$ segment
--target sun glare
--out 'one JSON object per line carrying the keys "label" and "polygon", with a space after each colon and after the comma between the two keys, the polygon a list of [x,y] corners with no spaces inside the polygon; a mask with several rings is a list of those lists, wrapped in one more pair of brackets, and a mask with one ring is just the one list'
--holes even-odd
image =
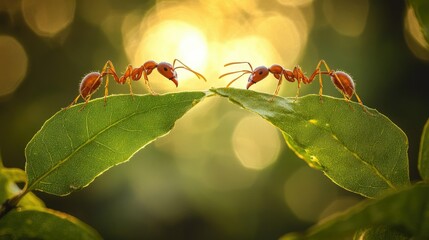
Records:
{"label": "sun glare", "polygon": [[252,116],[244,118],[238,123],[233,133],[232,142],[235,154],[242,165],[247,168],[258,170],[264,169],[276,161],[281,149],[280,139],[277,134],[276,129],[259,117]]}
{"label": "sun glare", "polygon": [[[229,78],[218,79],[219,75],[227,71],[232,71],[244,66],[232,66],[226,69],[222,66],[228,62],[241,61],[249,62],[255,67],[262,65],[269,66],[276,63],[288,68],[298,63],[300,57],[306,43],[311,24],[311,16],[306,15],[308,11],[301,11],[300,7],[310,5],[308,4],[302,5],[289,1],[286,7],[279,3],[271,9],[259,8],[259,1],[253,1],[251,11],[238,2],[227,3],[218,1],[202,2],[187,0],[172,5],[160,0],[143,18],[136,13],[131,13],[125,17],[122,24],[125,49],[131,64],[140,65],[149,60],[171,62],[177,58],[194,70],[204,75],[209,81],[205,83],[197,79],[191,72],[183,71],[178,71],[179,82],[195,79],[188,83],[180,85],[181,90],[188,89],[197,89],[211,87],[223,87],[229,82]],[[262,91],[271,91],[275,81],[268,81],[255,87]],[[168,81],[155,81],[159,88],[166,88],[172,90]],[[241,86],[238,80],[236,87]]]}
{"label": "sun glare", "polygon": [[[140,65],[149,60],[160,62],[164,61],[172,63],[174,59],[178,59],[197,72],[203,72],[207,66],[206,61],[207,57],[207,44],[203,33],[197,28],[185,22],[177,20],[165,20],[149,28],[141,35],[145,36],[135,44],[125,45],[130,47],[126,51],[133,65]],[[178,71],[179,81],[183,81],[196,78],[194,74],[188,71]],[[131,41],[136,41],[132,37]],[[171,87],[170,85],[165,87]]]}
{"label": "sun glare", "polygon": [[202,71],[206,68],[207,50],[208,52],[207,45],[204,35],[197,29],[189,25],[188,27],[181,37],[179,42],[179,46],[177,52],[177,56],[187,64],[198,70]]}
{"label": "sun glare", "polygon": [[48,37],[53,37],[73,22],[76,4],[75,0],[41,0],[37,1],[23,0],[21,6],[24,18],[29,27],[37,34],[41,36]]}
{"label": "sun glare", "polygon": [[[224,65],[231,62],[248,62],[255,68],[262,65],[269,67],[273,64],[279,64],[287,68],[292,68],[298,64],[307,43],[308,35],[312,27],[314,17],[312,0],[299,1],[291,0],[280,0],[267,5],[261,1],[254,0],[248,1],[244,4],[239,0],[225,2],[212,0],[205,1],[185,0],[170,5],[168,1],[158,0],[154,6],[143,17],[139,11],[130,12],[124,17],[122,23],[123,45],[130,64],[138,66],[149,60],[160,62],[164,61],[172,63],[174,59],[178,59],[195,71],[205,76],[207,82],[201,81],[191,72],[181,69],[177,70],[179,85],[178,89],[155,71],[149,77],[152,86],[156,92],[196,90],[204,90],[213,87],[224,87],[238,75],[231,75],[218,79],[224,73],[250,69],[248,64],[231,65],[226,67]],[[245,119],[235,128],[232,140],[232,147],[237,159],[245,169],[261,170],[275,162],[280,150],[280,144],[277,134],[270,126],[266,126],[258,122],[254,123],[252,119]],[[254,90],[272,93],[278,81],[271,74],[267,80],[251,88]],[[245,88],[247,76],[243,76],[230,86],[238,88]],[[292,88],[282,88],[279,95],[293,95],[296,90]],[[252,124],[258,124],[255,129]],[[143,84],[143,80],[138,83]]]}

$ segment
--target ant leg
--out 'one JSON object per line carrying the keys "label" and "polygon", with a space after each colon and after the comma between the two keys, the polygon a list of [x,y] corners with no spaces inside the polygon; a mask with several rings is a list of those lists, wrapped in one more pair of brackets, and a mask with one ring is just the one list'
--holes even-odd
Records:
{"label": "ant leg", "polygon": [[144,82],[146,83],[146,85],[148,88],[152,96],[153,95],[159,95],[159,94],[152,90],[151,86],[149,81]]}
{"label": "ant leg", "polygon": [[[322,74],[326,74],[330,75],[332,73],[334,74],[336,79],[340,82],[340,80],[338,76],[336,75],[335,71],[331,70],[325,60],[321,59],[323,60],[320,60],[317,66],[316,71],[318,71],[319,75],[319,79],[320,87],[319,94],[320,98],[322,97],[323,93],[323,89]],[[326,72],[324,72],[320,71],[320,68],[322,64],[323,64],[326,70]]]}
{"label": "ant leg", "polygon": [[[352,108],[350,102],[350,101],[354,94],[355,95],[358,102],[365,112],[369,114],[369,115],[373,115],[374,114],[370,113],[364,105],[362,101],[357,93],[355,89],[353,89],[353,95],[349,98],[346,94],[345,92],[341,91],[341,92],[351,108]],[[335,74],[334,75],[338,82],[339,78],[335,71],[333,74]],[[339,83],[340,83],[342,88],[344,89],[344,86],[340,80]]]}
{"label": "ant leg", "polygon": [[146,85],[151,95],[158,95],[157,93],[153,91],[150,85],[147,72],[145,71],[147,70],[143,70],[144,77],[145,81],[145,85]]}
{"label": "ant leg", "polygon": [[[334,76],[341,85],[343,89],[344,87],[341,82],[335,71],[331,70],[325,60],[321,59],[317,65],[315,72],[313,73],[309,79],[309,82],[311,82],[315,76],[315,74],[318,74],[319,76],[319,82],[320,86],[319,93],[320,100],[322,100],[323,92],[323,87],[322,74],[330,75],[330,76],[334,75]],[[327,71],[321,71],[320,68],[322,64],[323,64],[326,70]],[[349,101],[344,92],[342,92],[343,95],[346,100]]]}
{"label": "ant leg", "polygon": [[[331,70],[327,64],[326,61],[322,60],[320,60],[317,66],[317,67],[319,71],[320,90],[319,93],[321,97],[322,95],[322,87],[323,89],[321,74],[326,74],[331,76],[333,75],[340,84],[342,89],[344,89],[344,84],[343,86],[342,82],[334,70]],[[320,67],[322,63],[325,67],[327,71],[325,72],[320,71]],[[350,100],[342,90],[341,93],[342,93],[344,98],[349,102]]]}
{"label": "ant leg", "polygon": [[128,79],[128,83],[130,91],[130,94],[133,98],[134,96],[131,83],[131,79]]}
{"label": "ant leg", "polygon": [[295,99],[296,102],[300,94],[301,82],[307,83],[311,82],[313,80],[309,81],[309,80],[302,71],[302,70],[299,66],[295,66],[293,70],[294,71],[287,70],[283,70],[283,75],[285,78],[286,79],[291,82],[297,81],[297,89]]}
{"label": "ant leg", "polygon": [[79,110],[80,111],[82,111],[86,106],[91,98],[92,94],[89,95],[85,98],[83,98],[85,101],[83,105]]}
{"label": "ant leg", "polygon": [[320,84],[319,93],[319,97],[322,102],[323,100],[322,101],[323,91],[323,84],[321,71],[319,69],[319,86]]}
{"label": "ant leg", "polygon": [[131,65],[128,65],[123,75],[123,77],[122,75],[117,83],[124,84],[126,81],[129,86],[130,92],[130,94],[133,98],[134,96],[132,89],[132,85],[131,84],[132,80],[136,80],[140,79],[141,76],[142,75],[137,72],[137,74],[138,75],[134,76],[134,71],[137,70],[138,70],[138,68],[134,69],[133,68]]}
{"label": "ant leg", "polygon": [[76,104],[79,99],[81,96],[81,94],[79,94],[68,106],[63,108],[64,109],[69,109],[72,105]]}
{"label": "ant leg", "polygon": [[358,102],[365,112],[372,116],[375,114],[370,113],[367,109],[363,104],[363,103],[360,98],[356,92],[355,90],[354,94],[356,97],[358,101]]}
{"label": "ant leg", "polygon": [[319,93],[319,97],[320,101],[323,101],[322,96],[323,92],[323,88],[322,75],[321,77],[322,73],[320,70],[320,61],[316,69],[308,79],[308,81],[304,83],[311,83],[318,74],[319,78],[319,86],[320,84]]}
{"label": "ant leg", "polygon": [[[336,72],[332,70],[329,71],[331,72],[322,72],[323,74],[327,74],[336,78],[338,83],[341,85],[341,89],[344,89],[340,91],[347,102],[350,108],[353,110],[353,108],[351,104],[351,100],[353,96],[354,94],[359,104],[367,114],[372,115],[374,115],[373,114],[369,112],[365,106],[364,106],[362,101],[354,88],[352,89],[353,91],[352,95],[350,96],[347,95],[345,91],[344,92],[345,87]],[[349,80],[352,81],[352,79]]]}
{"label": "ant leg", "polygon": [[108,60],[102,69],[102,70],[99,77],[101,78],[102,77],[106,76],[105,90],[104,93],[104,105],[108,104],[107,103],[108,90],[109,82],[109,75],[112,75],[117,82],[119,82],[119,79],[116,73],[116,71],[111,61],[109,60]]}
{"label": "ant leg", "polygon": [[283,80],[282,76],[281,74],[276,88],[276,89],[274,93],[274,96],[277,96],[279,92],[280,88],[281,85]]}
{"label": "ant leg", "polygon": [[107,102],[108,91],[109,79],[107,75],[106,80],[105,86],[104,99],[104,106],[106,106]]}
{"label": "ant leg", "polygon": [[295,101],[297,101],[300,91],[300,86],[301,88],[300,84],[301,86],[301,81],[299,80],[296,82],[298,83],[297,90],[295,98],[294,102]]}
{"label": "ant leg", "polygon": [[[331,70],[329,72],[327,71],[321,71],[318,73],[328,75],[337,79],[337,82],[341,85],[341,89],[346,89],[340,80],[340,79],[335,71]],[[340,91],[350,108],[351,109],[353,110],[353,106],[352,108],[350,101],[350,98],[344,91],[340,90]]]}
{"label": "ant leg", "polygon": [[85,108],[92,96],[92,94],[87,95],[89,96],[84,97],[80,94],[70,106],[75,103],[78,99],[79,97],[83,97],[81,98],[85,101],[83,105],[79,110],[80,111],[81,111]]}
{"label": "ant leg", "polygon": [[280,87],[281,85],[283,80],[282,75],[280,75],[278,83],[275,91],[270,100],[271,101],[273,101],[276,95],[277,97],[280,89]]}

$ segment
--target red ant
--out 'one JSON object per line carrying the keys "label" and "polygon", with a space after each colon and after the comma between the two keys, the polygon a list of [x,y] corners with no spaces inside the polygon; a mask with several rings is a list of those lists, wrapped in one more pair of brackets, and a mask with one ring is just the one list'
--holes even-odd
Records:
{"label": "red ant", "polygon": [[[234,82],[245,74],[250,74],[246,88],[249,89],[249,87],[267,77],[270,72],[278,81],[277,87],[273,95],[277,97],[284,77],[287,81],[292,82],[297,81],[298,85],[296,96],[298,99],[301,83],[308,84],[312,82],[317,75],[319,75],[319,82],[320,84],[319,95],[321,99],[323,86],[322,79],[322,74],[329,75],[333,83],[336,87],[343,95],[345,99],[349,102],[354,95],[355,95],[359,103],[365,111],[367,111],[355,90],[355,85],[351,76],[342,71],[335,71],[330,69],[324,60],[320,60],[315,70],[310,77],[305,76],[305,75],[299,66],[295,66],[293,70],[288,70],[277,64],[275,64],[268,68],[264,66],[260,66],[254,69],[249,62],[233,62],[225,64],[224,67],[235,64],[247,64],[250,66],[250,70],[242,70],[230,72],[219,76],[219,79],[227,75],[238,73],[243,73],[234,79],[226,86],[227,88]],[[320,68],[322,63],[328,71],[321,71]]]}
{"label": "red ant", "polygon": [[[85,106],[102,83],[104,75],[106,78],[104,100],[106,104],[106,98],[108,94],[109,75],[112,75],[115,81],[120,84],[128,83],[130,90],[130,94],[133,95],[131,80],[138,81],[143,76],[147,87],[152,95],[157,95],[152,89],[149,83],[148,75],[150,75],[154,69],[157,69],[160,74],[174,83],[177,88],[178,84],[176,69],[183,68],[195,74],[199,79],[201,78],[205,81],[207,81],[203,75],[193,70],[178,59],[174,59],[173,64],[165,62],[155,63],[157,62],[151,60],[146,62],[141,66],[137,68],[134,68],[130,65],[128,65],[123,76],[119,77],[118,76],[112,63],[109,59],[104,66],[101,72],[91,72],[84,77],[80,83],[79,94],[67,108],[73,105],[78,101],[81,96],[85,102]],[[174,67],[176,62],[176,61],[182,64],[181,66]]]}

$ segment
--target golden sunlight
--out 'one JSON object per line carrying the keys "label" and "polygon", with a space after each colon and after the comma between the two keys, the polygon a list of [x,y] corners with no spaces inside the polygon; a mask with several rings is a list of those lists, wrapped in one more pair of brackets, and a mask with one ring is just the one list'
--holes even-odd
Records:
{"label": "golden sunlight", "polygon": [[149,60],[148,57],[161,61],[156,59],[162,59],[166,61],[177,57],[188,63],[189,60],[202,66],[201,60],[204,60],[206,53],[206,44],[203,35],[194,27],[186,23],[179,21],[167,20],[151,27],[145,35],[147,36],[141,40],[139,45],[130,53],[134,56],[130,56],[132,62],[139,63]]}
{"label": "golden sunlight", "polygon": [[28,26],[37,34],[41,36],[48,37],[53,37],[72,23],[74,17],[76,4],[75,0],[41,0],[37,1],[23,0],[21,6],[24,18]]}
{"label": "golden sunlight", "polygon": [[[166,62],[173,63],[173,59],[178,59],[188,66],[192,69],[203,74],[207,65],[208,51],[205,36],[198,27],[181,20],[166,19],[155,23],[148,28],[144,27],[148,25],[145,18],[136,29],[143,30],[140,34],[125,35],[125,50],[132,65],[140,65],[149,60],[153,60],[157,62]],[[195,84],[201,84],[205,82],[197,79],[194,74],[188,71],[184,71],[178,70],[178,78],[180,82],[195,78]],[[154,81],[158,88],[167,87],[170,91],[172,86],[165,81]],[[182,89],[190,86],[185,84],[180,86]],[[160,78],[158,76],[151,78]]]}
{"label": "golden sunlight", "polygon": [[[194,70],[201,73],[208,79],[208,84],[198,80],[192,73],[184,71],[178,71],[179,81],[193,81],[180,85],[181,90],[226,86],[231,79],[227,78],[217,79],[223,73],[233,71],[244,66],[232,66],[224,69],[223,65],[229,62],[244,61],[249,62],[255,67],[262,65],[269,66],[273,64],[279,64],[287,68],[297,64],[306,44],[311,21],[306,15],[308,11],[304,13],[297,3],[275,3],[266,5],[258,1],[251,1],[244,5],[239,1],[222,2],[218,1],[208,1],[202,2],[190,0],[185,0],[173,5],[169,4],[165,1],[159,1],[143,18],[137,13],[130,13],[123,19],[122,28],[125,50],[131,64],[140,65],[149,60],[170,62],[177,58]],[[271,91],[276,82],[274,78],[254,87],[264,91]],[[171,91],[171,85],[166,81],[154,81],[156,88],[165,88]],[[246,86],[240,84],[242,80],[235,83],[234,87]],[[306,7],[311,7],[311,1],[307,1]],[[258,5],[263,5],[267,8],[262,8]]]}
{"label": "golden sunlight", "polygon": [[323,212],[337,197],[337,188],[325,177],[324,177],[322,173],[306,167],[302,167],[292,174],[285,183],[284,188],[284,195],[286,203],[297,218],[303,221],[313,222],[317,221]]}
{"label": "golden sunlight", "polygon": [[313,0],[279,0],[277,1],[283,5],[288,6],[305,6],[310,4],[313,3]]}
{"label": "golden sunlight", "polygon": [[207,44],[204,36],[198,29],[191,27],[193,26],[188,26],[188,29],[184,32],[182,37],[180,38],[178,50],[177,55],[185,62],[194,68],[199,69],[202,71],[206,68],[207,50]]}
{"label": "golden sunlight", "polygon": [[0,96],[11,94],[15,91],[22,81],[27,74],[28,58],[27,54],[21,43],[19,43],[13,36],[2,35],[0,38],[0,70],[2,77],[0,80]]}
{"label": "golden sunlight", "polygon": [[239,122],[235,128],[232,138],[232,142],[235,153],[240,162],[244,167],[257,170],[262,170],[276,161],[281,149],[281,144],[280,139],[275,128],[260,117],[253,116],[244,118]]}

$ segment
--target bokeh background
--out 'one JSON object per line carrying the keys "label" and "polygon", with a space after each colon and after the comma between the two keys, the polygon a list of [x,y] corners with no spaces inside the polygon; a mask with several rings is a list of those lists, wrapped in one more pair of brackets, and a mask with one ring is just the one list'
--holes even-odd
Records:
{"label": "bokeh background", "polygon": [[[231,78],[217,79],[220,74],[247,66],[222,67],[225,63],[233,61],[250,61],[253,66],[279,64],[290,69],[299,64],[307,74],[311,74],[320,59],[325,59],[331,68],[344,70],[353,76],[364,104],[385,114],[408,134],[411,179],[419,180],[416,165],[421,130],[429,116],[428,66],[429,48],[419,31],[415,16],[404,1],[278,0],[235,0],[131,1],[25,0],[1,0],[0,5],[0,152],[6,167],[25,168],[24,147],[46,120],[76,97],[80,80],[87,72],[100,70],[107,60],[111,60],[120,73],[129,64],[138,66],[149,60],[172,62],[175,57],[206,76],[207,84],[188,72],[179,70],[179,89],[155,72],[149,77],[154,90],[161,93],[177,91],[200,90],[225,86]],[[178,121],[171,134],[156,141],[137,153],[130,161],[113,168],[96,179],[89,187],[65,197],[36,193],[49,207],[74,215],[95,228],[107,239],[273,239],[291,231],[301,231],[325,217],[354,205],[363,199],[359,196],[342,190],[317,171],[310,168],[287,147],[278,130],[256,116],[229,103],[224,99],[214,97],[205,100]],[[275,90],[276,80],[272,76],[253,86],[254,90],[270,93]],[[280,96],[295,97],[296,83],[284,82]],[[301,87],[301,95],[318,92],[318,82]],[[324,94],[342,97],[326,78]],[[111,93],[128,93],[128,87],[112,83],[109,89]],[[140,80],[134,83],[134,93],[148,93]],[[234,83],[233,87],[245,88],[246,77]],[[101,98],[103,90],[94,95]]]}

